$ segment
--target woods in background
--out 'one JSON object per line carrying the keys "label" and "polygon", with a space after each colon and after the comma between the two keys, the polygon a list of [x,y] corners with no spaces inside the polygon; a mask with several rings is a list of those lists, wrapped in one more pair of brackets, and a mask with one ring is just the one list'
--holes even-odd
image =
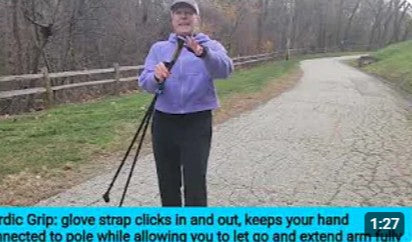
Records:
{"label": "woods in background", "polygon": [[[39,72],[40,68],[46,66],[51,72],[111,67],[115,61],[125,66],[141,64],[150,46],[155,40],[167,38],[170,31],[169,0],[0,0],[0,75],[8,75]],[[412,5],[406,0],[200,0],[202,23],[202,31],[221,41],[226,47],[232,56],[244,55],[283,50],[287,48],[306,48],[313,49],[338,47],[343,50],[354,45],[364,45],[370,48],[377,48],[392,43],[412,38]]]}

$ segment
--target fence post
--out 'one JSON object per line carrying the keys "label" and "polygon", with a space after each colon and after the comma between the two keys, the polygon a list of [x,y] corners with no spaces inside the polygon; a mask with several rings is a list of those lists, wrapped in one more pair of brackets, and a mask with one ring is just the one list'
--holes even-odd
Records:
{"label": "fence post", "polygon": [[46,106],[47,107],[51,107],[54,103],[54,99],[53,92],[52,88],[51,81],[47,67],[43,67],[41,70],[41,71],[43,75],[43,84],[46,90],[45,97],[44,95],[44,99]]}
{"label": "fence post", "polygon": [[118,63],[114,63],[113,66],[114,66],[115,78],[115,94],[119,94],[120,90],[120,72],[119,65]]}

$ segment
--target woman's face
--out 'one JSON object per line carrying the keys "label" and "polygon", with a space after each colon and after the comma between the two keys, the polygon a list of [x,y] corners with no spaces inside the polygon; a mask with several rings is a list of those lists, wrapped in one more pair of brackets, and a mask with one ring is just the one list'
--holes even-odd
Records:
{"label": "woman's face", "polygon": [[185,6],[180,6],[175,9],[171,12],[172,24],[174,32],[178,35],[187,36],[187,35],[191,35],[193,34],[198,20],[198,16],[193,8]]}

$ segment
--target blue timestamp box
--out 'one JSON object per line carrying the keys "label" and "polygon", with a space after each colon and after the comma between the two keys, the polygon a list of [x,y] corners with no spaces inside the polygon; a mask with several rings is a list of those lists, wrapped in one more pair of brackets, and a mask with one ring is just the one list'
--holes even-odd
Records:
{"label": "blue timestamp box", "polygon": [[364,219],[365,227],[365,234],[369,234],[372,237],[378,237],[384,239],[395,238],[400,240],[404,234],[405,230],[405,218],[403,212],[369,212],[365,214],[365,221]]}

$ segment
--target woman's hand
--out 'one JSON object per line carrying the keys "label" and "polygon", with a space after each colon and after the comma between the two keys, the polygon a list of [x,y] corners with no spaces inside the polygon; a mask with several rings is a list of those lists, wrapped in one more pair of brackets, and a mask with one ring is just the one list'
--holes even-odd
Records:
{"label": "woman's hand", "polygon": [[204,49],[195,39],[194,37],[189,36],[187,37],[186,38],[186,43],[188,47],[189,48],[193,51],[196,56],[202,56]]}
{"label": "woman's hand", "polygon": [[171,74],[166,67],[163,62],[161,62],[155,66],[155,70],[154,72],[155,78],[158,83],[161,83],[165,81],[170,75]]}

